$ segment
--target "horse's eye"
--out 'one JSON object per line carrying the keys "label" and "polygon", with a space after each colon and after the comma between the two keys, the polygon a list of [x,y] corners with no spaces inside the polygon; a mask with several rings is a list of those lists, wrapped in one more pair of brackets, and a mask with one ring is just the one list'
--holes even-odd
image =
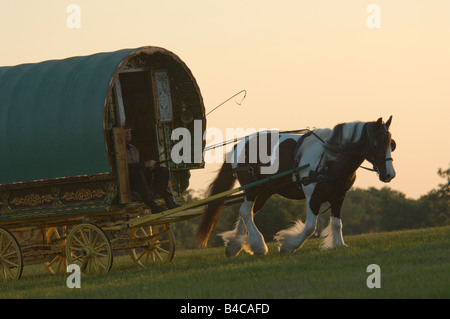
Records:
{"label": "horse's eye", "polygon": [[396,143],[394,139],[391,139],[391,151],[393,152],[396,148]]}

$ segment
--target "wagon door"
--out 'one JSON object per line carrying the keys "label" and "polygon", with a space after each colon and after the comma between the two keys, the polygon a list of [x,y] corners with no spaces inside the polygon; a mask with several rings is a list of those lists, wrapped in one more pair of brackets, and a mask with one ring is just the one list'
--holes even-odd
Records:
{"label": "wagon door", "polygon": [[171,135],[173,128],[173,104],[168,72],[164,70],[152,71],[152,81],[154,102],[157,130],[156,132],[157,136],[157,145],[160,162],[166,162],[166,165],[170,165],[170,153],[172,141],[171,140]]}

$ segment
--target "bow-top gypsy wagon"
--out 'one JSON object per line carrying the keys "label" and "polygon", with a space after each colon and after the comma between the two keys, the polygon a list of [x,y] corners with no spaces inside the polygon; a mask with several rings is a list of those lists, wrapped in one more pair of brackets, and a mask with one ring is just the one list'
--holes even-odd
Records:
{"label": "bow-top gypsy wagon", "polygon": [[[149,211],[141,202],[133,200],[130,189],[124,132],[124,122],[132,123],[135,134],[133,144],[140,150],[141,158],[156,157],[160,164],[169,168],[173,192],[179,196],[189,185],[190,169],[203,167],[204,163],[174,163],[170,158],[170,151],[174,143],[171,139],[171,131],[177,127],[184,127],[193,132],[195,120],[201,120],[203,131],[206,126],[205,112],[202,97],[194,76],[182,60],[172,52],[158,47],[144,47],[136,49],[126,49],[114,52],[0,68],[0,278],[20,278],[24,265],[43,262],[49,272],[54,273],[72,263],[78,263],[84,272],[108,271],[112,266],[113,251],[129,249],[133,260],[140,265],[156,260],[170,260],[174,253],[174,239],[167,219],[139,224],[139,217],[148,215]],[[136,228],[130,227],[130,220]]]}
{"label": "bow-top gypsy wagon", "polygon": [[[125,121],[132,124],[136,133],[133,143],[140,151],[143,159],[154,157],[169,170],[173,189],[179,196],[188,186],[191,169],[204,167],[201,154],[205,150],[203,140],[199,149],[195,136],[202,136],[206,126],[205,111],[199,88],[189,69],[174,53],[158,47],[143,47],[68,59],[0,68],[0,273],[4,279],[21,277],[24,264],[43,263],[51,274],[57,272],[69,264],[78,264],[83,272],[110,271],[115,250],[130,250],[132,259],[140,266],[156,261],[170,261],[174,254],[174,237],[169,223],[203,215],[196,237],[199,245],[206,245],[224,205],[243,201],[235,229],[223,234],[227,256],[236,256],[242,248],[254,254],[267,254],[267,245],[253,221],[253,215],[259,211],[270,196],[276,193],[291,199],[307,199],[307,224],[299,223],[275,235],[281,244],[279,252],[292,253],[314,232],[320,205],[325,202],[330,203],[332,217],[326,231],[327,247],[344,246],[340,213],[345,195],[356,179],[356,171],[365,160],[369,161],[382,182],[387,183],[395,177],[391,154],[396,145],[389,132],[392,116],[386,121],[340,123],[332,129],[261,132],[242,138],[229,154],[232,161],[224,163],[217,177],[210,185],[210,197],[154,214],[140,201],[135,201],[131,192],[124,129]],[[275,172],[262,173],[265,163],[252,161],[252,156],[244,156],[255,140],[264,141],[270,137],[279,137],[271,146],[269,164],[277,163]],[[171,157],[176,142],[172,138],[174,128],[183,128],[193,135],[191,151],[191,161],[179,161]],[[207,205],[204,212],[190,209]],[[236,178],[242,186],[232,190]],[[202,122],[201,135],[197,126],[198,121]],[[255,148],[253,155],[261,153]]]}

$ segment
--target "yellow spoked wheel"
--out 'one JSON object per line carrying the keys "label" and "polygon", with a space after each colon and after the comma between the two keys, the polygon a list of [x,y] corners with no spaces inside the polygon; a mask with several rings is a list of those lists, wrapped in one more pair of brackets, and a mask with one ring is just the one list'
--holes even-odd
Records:
{"label": "yellow spoked wheel", "polygon": [[49,255],[49,261],[45,262],[44,265],[46,269],[50,274],[54,275],[58,273],[62,270],[64,272],[66,271],[68,264],[67,262],[65,249],[66,243],[65,237],[66,235],[66,226],[62,227],[63,228],[53,227],[49,228],[46,233],[46,242],[49,244],[53,242],[59,242],[60,246],[60,250],[58,253]]}
{"label": "yellow spoked wheel", "polygon": [[12,279],[16,280],[20,278],[22,274],[23,268],[23,258],[22,254],[21,249],[18,242],[14,236],[8,231],[6,229],[0,228],[0,277],[5,281]]}
{"label": "yellow spoked wheel", "polygon": [[66,240],[66,256],[68,264],[75,264],[79,265],[82,272],[87,274],[90,273],[106,273],[111,269],[113,261],[113,250],[110,242],[103,230],[97,226],[92,224],[85,223],[75,226],[69,233]]}
{"label": "yellow spoked wheel", "polygon": [[168,224],[161,224],[163,225],[158,225],[132,228],[130,235],[130,238],[146,238],[145,243],[139,248],[131,249],[130,251],[132,260],[142,267],[155,263],[169,262],[173,259],[175,250],[175,244],[174,235]]}

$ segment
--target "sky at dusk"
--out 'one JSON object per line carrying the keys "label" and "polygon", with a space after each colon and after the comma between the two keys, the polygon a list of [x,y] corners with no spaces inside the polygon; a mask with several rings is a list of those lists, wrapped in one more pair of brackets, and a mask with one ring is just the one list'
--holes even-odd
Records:
{"label": "sky at dusk", "polygon": [[[394,115],[390,130],[398,145],[393,155],[397,176],[388,186],[416,199],[442,182],[437,173],[438,168],[449,168],[450,157],[450,0],[413,1],[397,0],[379,0],[255,1],[169,0],[165,1],[139,0],[118,1],[90,0],[26,0],[10,1],[0,0],[0,67],[151,45],[163,47],[177,54],[190,68],[200,87],[207,112],[234,94],[245,89],[248,95],[240,106],[237,97],[207,116],[207,126],[225,130],[230,127],[290,130],[308,127],[331,128],[340,122],[373,121],[380,117],[385,120]],[[191,188],[201,191],[214,177],[220,164],[207,164],[206,169],[192,171]],[[359,169],[355,187],[384,187],[375,174]],[[80,9],[79,25],[75,27],[66,21],[73,12],[66,9],[73,3]]]}

